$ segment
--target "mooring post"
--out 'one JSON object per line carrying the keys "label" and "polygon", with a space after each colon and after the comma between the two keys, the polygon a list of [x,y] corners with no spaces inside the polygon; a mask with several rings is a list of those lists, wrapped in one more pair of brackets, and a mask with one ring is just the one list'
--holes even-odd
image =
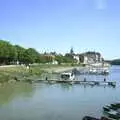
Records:
{"label": "mooring post", "polygon": [[104,82],[106,82],[106,78],[104,78]]}
{"label": "mooring post", "polygon": [[86,82],[86,78],[84,78],[84,82]]}
{"label": "mooring post", "polygon": [[45,79],[47,82],[48,78],[47,75]]}

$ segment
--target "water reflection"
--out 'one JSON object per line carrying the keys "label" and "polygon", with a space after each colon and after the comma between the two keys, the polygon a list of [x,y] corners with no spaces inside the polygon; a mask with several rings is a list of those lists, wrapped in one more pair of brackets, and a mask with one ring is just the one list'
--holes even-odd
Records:
{"label": "water reflection", "polygon": [[31,97],[32,95],[33,90],[32,85],[26,83],[22,83],[10,84],[6,83],[1,86],[0,87],[0,104],[2,105],[3,104],[7,104],[8,103],[13,99],[17,97],[21,97],[19,96],[24,97]]}
{"label": "water reflection", "polygon": [[60,86],[63,91],[70,91],[73,87],[73,85],[71,84],[61,83]]}
{"label": "water reflection", "polygon": [[[109,104],[116,101],[120,101],[120,98],[119,93],[120,89],[118,85],[116,88],[115,88],[108,86],[96,86],[98,85],[93,86],[85,84],[81,85],[82,84],[69,84],[65,83],[63,84],[59,83],[55,84],[43,83],[39,83],[29,84],[25,85],[25,83],[21,83],[14,85],[7,85],[2,88],[0,88],[0,120],[81,120],[84,116],[88,115],[97,117],[98,119],[102,114],[102,107],[107,104]],[[119,81],[120,77],[119,72],[113,72],[108,78],[109,81],[109,79]],[[89,76],[89,79],[96,79],[98,78],[98,80],[103,79],[102,77],[98,76],[95,78],[93,76]],[[81,79],[82,76],[78,76],[78,79]],[[118,69],[114,70],[117,71]],[[119,70],[120,72],[120,67]]]}

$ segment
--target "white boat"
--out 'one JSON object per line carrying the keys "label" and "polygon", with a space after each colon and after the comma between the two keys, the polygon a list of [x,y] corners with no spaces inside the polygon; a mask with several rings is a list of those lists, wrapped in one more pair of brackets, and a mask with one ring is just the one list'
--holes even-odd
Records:
{"label": "white boat", "polygon": [[93,68],[89,68],[89,73],[94,74],[109,74],[109,68],[107,67],[91,67]]}
{"label": "white boat", "polygon": [[109,69],[108,68],[104,68],[103,71],[103,73],[109,73]]}
{"label": "white boat", "polygon": [[75,79],[75,75],[72,73],[64,72],[66,73],[62,73],[61,76],[61,78],[65,80],[74,80]]}

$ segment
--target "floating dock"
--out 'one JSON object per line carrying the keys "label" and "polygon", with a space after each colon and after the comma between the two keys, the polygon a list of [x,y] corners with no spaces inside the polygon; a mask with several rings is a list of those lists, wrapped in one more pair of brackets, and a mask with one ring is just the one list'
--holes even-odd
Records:
{"label": "floating dock", "polygon": [[37,80],[33,80],[32,80],[29,79],[25,81],[32,82],[34,83],[35,82],[39,82],[52,83],[63,83],[76,84],[81,84],[85,85],[83,84],[92,85],[103,85],[114,86],[112,87],[116,86],[116,82],[114,81],[90,81],[82,80],[84,81],[78,80],[68,80],[56,79],[52,79],[44,80],[46,79],[42,80],[43,79]]}

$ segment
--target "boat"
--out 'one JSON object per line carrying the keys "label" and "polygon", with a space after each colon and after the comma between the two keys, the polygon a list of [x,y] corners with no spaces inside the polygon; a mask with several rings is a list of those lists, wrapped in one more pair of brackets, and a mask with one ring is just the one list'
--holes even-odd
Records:
{"label": "boat", "polygon": [[115,86],[116,86],[116,82],[114,81],[115,82],[111,81],[113,82],[109,81],[108,84],[108,85]]}
{"label": "boat", "polygon": [[106,115],[110,118],[117,119],[117,120],[120,119],[120,103],[116,103],[112,104],[108,105],[110,106],[107,105],[103,107],[103,110]]}
{"label": "boat", "polygon": [[111,104],[111,107],[116,109],[120,109],[120,103],[113,103],[115,104]]}
{"label": "boat", "polygon": [[111,120],[111,119],[106,117],[102,117],[99,119],[100,118],[95,118],[90,116],[86,116],[81,120]]}
{"label": "boat", "polygon": [[85,116],[82,120],[100,120],[100,119],[89,116]]}
{"label": "boat", "polygon": [[102,116],[100,120],[113,120],[109,118],[104,116],[103,118]]}
{"label": "boat", "polygon": [[69,72],[65,72],[61,74],[61,79],[66,80],[74,80],[75,79],[75,75],[73,73]]}
{"label": "boat", "polygon": [[111,108],[111,107],[107,105],[108,106],[104,106],[103,108],[104,112],[109,112]]}
{"label": "boat", "polygon": [[114,110],[109,110],[111,111],[107,112],[108,117],[110,118],[117,119],[117,120],[120,119],[120,113],[118,113],[118,112]]}
{"label": "boat", "polygon": [[105,73],[109,73],[109,67],[108,69],[107,67],[103,69],[104,74]]}
{"label": "boat", "polygon": [[114,110],[119,110],[120,108],[120,103],[115,103],[113,104],[107,105],[103,107],[103,110],[106,111],[110,111],[111,109]]}
{"label": "boat", "polygon": [[89,74],[93,74],[102,75],[108,75],[109,73],[109,67],[105,67],[95,66],[91,66],[89,69]]}

